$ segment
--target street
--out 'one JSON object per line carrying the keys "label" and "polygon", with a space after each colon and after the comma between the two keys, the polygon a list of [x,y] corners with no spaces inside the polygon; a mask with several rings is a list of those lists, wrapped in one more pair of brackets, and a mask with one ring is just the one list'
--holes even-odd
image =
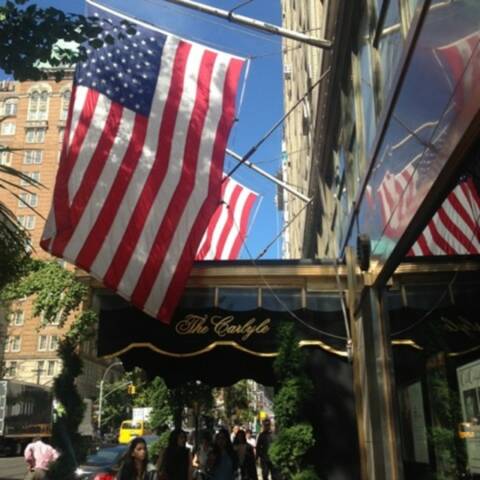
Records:
{"label": "street", "polygon": [[20,480],[24,478],[26,473],[26,466],[23,457],[3,458],[3,456],[0,460],[0,480]]}

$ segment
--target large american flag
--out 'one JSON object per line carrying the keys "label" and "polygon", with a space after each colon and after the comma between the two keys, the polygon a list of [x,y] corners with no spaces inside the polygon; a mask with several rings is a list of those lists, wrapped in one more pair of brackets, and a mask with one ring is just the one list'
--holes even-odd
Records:
{"label": "large american flag", "polygon": [[248,232],[249,216],[258,194],[249,189],[228,176],[223,183],[222,188],[222,202],[215,212],[203,237],[196,258],[198,260],[233,260],[237,258],[239,254]]}
{"label": "large american flag", "polygon": [[[93,2],[88,2],[89,15],[97,17],[104,30],[101,35],[111,34],[117,40],[112,44],[88,51],[88,59],[77,67],[52,206],[41,243],[44,249],[81,267],[135,305],[151,315],[168,322],[181,295],[204,232],[220,201],[224,157],[228,136],[234,120],[236,91],[243,63],[242,59],[166,34],[151,26],[123,16]],[[135,33],[130,35],[124,19],[134,24]]]}

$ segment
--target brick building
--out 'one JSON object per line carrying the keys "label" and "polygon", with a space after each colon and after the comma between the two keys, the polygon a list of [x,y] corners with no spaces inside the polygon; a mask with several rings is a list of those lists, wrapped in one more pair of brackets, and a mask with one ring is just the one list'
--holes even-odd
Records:
{"label": "brick building", "polygon": [[[71,77],[58,82],[52,81],[20,82],[6,81],[0,82],[0,145],[14,150],[0,153],[0,164],[10,166],[30,176],[41,183],[45,188],[29,188],[31,193],[19,191],[17,198],[5,191],[0,191],[0,200],[16,215],[19,222],[30,234],[34,257],[49,258],[39,245],[45,221],[49,211],[59,160],[71,90]],[[32,316],[32,303],[30,299],[24,299],[16,304],[6,319],[3,338],[3,357],[4,377],[51,386],[54,378],[61,370],[61,363],[56,354],[58,340],[69,328],[68,324],[62,327],[55,323],[41,328],[41,318]],[[105,364],[96,358],[93,340],[82,346],[82,355],[84,362],[84,373],[77,381],[82,396],[96,397],[96,385],[105,368]]]}

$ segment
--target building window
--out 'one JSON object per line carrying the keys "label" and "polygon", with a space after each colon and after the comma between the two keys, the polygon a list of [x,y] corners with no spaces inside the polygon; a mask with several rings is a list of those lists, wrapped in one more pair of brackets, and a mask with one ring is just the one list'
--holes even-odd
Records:
{"label": "building window", "polygon": [[[23,174],[31,179],[36,182],[40,182],[40,172],[22,172]],[[23,186],[29,186],[32,184],[27,181],[23,179],[20,180],[20,185]]]}
{"label": "building window", "polygon": [[58,129],[58,137],[59,143],[62,143],[64,138],[65,130],[66,129],[62,127]]}
{"label": "building window", "polygon": [[37,369],[33,371],[36,373],[36,380],[38,384],[39,382],[39,380],[42,375],[45,371],[45,361],[43,360],[39,360],[41,361],[37,361]]}
{"label": "building window", "polygon": [[68,115],[69,104],[71,95],[71,91],[70,90],[66,90],[62,92],[61,97],[61,105],[60,120],[66,120]]}
{"label": "building window", "polygon": [[15,98],[9,98],[11,99],[6,99],[4,103],[3,104],[2,112],[1,114],[5,116],[16,116],[17,110],[17,99]]}
{"label": "building window", "polygon": [[26,131],[26,143],[44,143],[45,140],[46,128],[42,127],[36,127],[32,128],[27,128]]}
{"label": "building window", "polygon": [[32,207],[36,207],[38,204],[38,196],[37,194],[22,192],[19,195],[19,202],[18,204],[19,208],[25,208],[28,206]]}
{"label": "building window", "polygon": [[54,335],[49,338],[49,350],[52,351],[56,351],[58,347],[58,336],[56,335]]}
{"label": "building window", "polygon": [[21,348],[21,337],[19,336],[11,336],[10,338],[9,336],[10,342],[10,351],[13,352],[20,352]]}
{"label": "building window", "polygon": [[4,150],[0,152],[0,165],[9,166],[11,166],[12,160],[12,152],[5,150]]}
{"label": "building window", "polygon": [[15,377],[17,373],[17,362],[15,361],[11,361],[6,363],[5,376],[8,377]]}
{"label": "building window", "polygon": [[55,361],[50,360],[49,362],[48,360],[47,372],[47,376],[53,376],[55,373]]}
{"label": "building window", "polygon": [[23,163],[27,165],[34,164],[41,164],[43,160],[43,151],[41,150],[28,150],[26,151],[25,151]]}
{"label": "building window", "polygon": [[32,230],[35,228],[36,220],[36,216],[34,215],[21,215],[17,217],[17,219],[18,223],[26,230]]}
{"label": "building window", "polygon": [[46,351],[47,349],[48,337],[45,335],[39,335],[38,340],[37,350],[40,351]]}
{"label": "building window", "polygon": [[44,90],[45,91],[35,91],[31,93],[28,111],[28,120],[46,120],[48,116],[48,103],[49,95],[48,91]]}
{"label": "building window", "polygon": [[10,321],[9,322],[10,325],[17,326],[22,326],[24,323],[24,312],[21,310],[16,310],[18,311],[11,312],[9,316]]}
{"label": "building window", "polygon": [[1,127],[1,132],[0,130],[1,135],[14,135],[16,131],[16,124],[13,122],[2,122]]}

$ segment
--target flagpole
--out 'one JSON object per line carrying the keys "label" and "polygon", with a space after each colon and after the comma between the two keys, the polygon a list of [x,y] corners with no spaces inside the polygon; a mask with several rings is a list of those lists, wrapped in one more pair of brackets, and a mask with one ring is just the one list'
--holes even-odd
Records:
{"label": "flagpole", "polygon": [[332,48],[332,42],[328,40],[314,38],[301,33],[297,32],[272,24],[233,13],[233,11],[229,11],[198,3],[191,0],[167,0],[168,2],[176,4],[205,13],[226,19],[231,22],[236,23],[260,30],[265,32],[299,41],[315,47],[326,49]]}
{"label": "flagpole", "polygon": [[229,149],[226,149],[226,153],[233,158],[244,165],[268,179],[275,183],[282,188],[294,195],[298,198],[307,203],[311,200],[310,198],[297,191],[289,185],[280,180],[276,177],[263,170],[248,160],[244,160],[242,156],[236,153]]}

